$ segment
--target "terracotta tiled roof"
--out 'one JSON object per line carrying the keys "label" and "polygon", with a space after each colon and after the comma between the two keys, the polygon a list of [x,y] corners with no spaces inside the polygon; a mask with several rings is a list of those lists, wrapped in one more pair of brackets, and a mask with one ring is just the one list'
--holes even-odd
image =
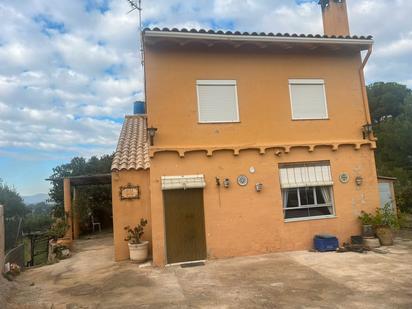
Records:
{"label": "terracotta tiled roof", "polygon": [[114,158],[111,166],[112,171],[148,169],[150,165],[149,153],[148,149],[147,128],[146,117],[141,115],[133,115],[131,116],[126,116],[120,136]]}
{"label": "terracotta tiled roof", "polygon": [[276,33],[268,32],[270,33],[260,32],[252,32],[226,31],[218,30],[194,29],[190,29],[182,28],[184,29],[171,28],[173,29],[165,28],[160,29],[156,27],[154,28],[146,28],[142,31],[147,32],[153,31],[170,32],[178,32],[200,34],[208,34],[225,35],[244,36],[279,37],[293,37],[308,38],[312,38],[347,39],[372,40],[370,39],[374,38],[371,35],[367,36],[359,36],[355,35],[351,36],[338,36],[332,35],[332,36],[317,34],[312,34],[280,33]]}

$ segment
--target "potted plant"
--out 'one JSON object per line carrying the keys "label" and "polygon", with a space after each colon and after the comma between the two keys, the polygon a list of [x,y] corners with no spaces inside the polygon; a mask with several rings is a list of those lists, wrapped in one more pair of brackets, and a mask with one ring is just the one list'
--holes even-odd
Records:
{"label": "potted plant", "polygon": [[381,245],[388,246],[393,245],[393,234],[392,230],[399,228],[399,222],[398,218],[396,214],[388,202],[383,208],[379,208],[377,209],[373,218],[373,223],[376,235],[379,238]]}
{"label": "potted plant", "polygon": [[361,211],[361,215],[358,217],[362,224],[362,236],[366,238],[371,238],[375,236],[375,234],[373,228],[373,216],[370,214],[363,211]]}
{"label": "potted plant", "polygon": [[382,208],[377,208],[374,214],[370,214],[362,212],[359,218],[364,225],[372,224],[374,231],[376,235],[379,239],[381,245],[388,246],[393,245],[393,234],[392,230],[399,228],[399,221],[397,215],[393,210],[389,203]]}
{"label": "potted plant", "polygon": [[123,228],[127,231],[127,235],[124,240],[129,242],[128,243],[130,258],[133,261],[139,262],[143,262],[147,259],[148,255],[148,241],[142,241],[142,237],[144,233],[144,228],[147,224],[147,219],[140,218],[140,223],[135,227],[131,229],[129,225]]}

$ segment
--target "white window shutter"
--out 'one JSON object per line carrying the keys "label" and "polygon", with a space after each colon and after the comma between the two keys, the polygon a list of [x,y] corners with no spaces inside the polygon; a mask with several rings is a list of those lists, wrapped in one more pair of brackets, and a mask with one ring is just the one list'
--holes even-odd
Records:
{"label": "white window shutter", "polygon": [[236,81],[219,81],[197,81],[198,106],[199,112],[199,122],[239,122],[237,96],[237,92]]}
{"label": "white window shutter", "polygon": [[290,80],[289,83],[291,99],[292,111],[292,118],[296,120],[301,119],[327,119],[328,117],[327,106],[325,94],[324,83],[322,80]]}
{"label": "white window shutter", "polygon": [[281,188],[293,188],[315,186],[329,186],[333,185],[333,182],[331,173],[330,166],[325,164],[315,164],[311,165],[294,165],[282,167],[279,169]]}
{"label": "white window shutter", "polygon": [[181,176],[161,176],[162,190],[164,190],[185,189],[204,188],[206,185],[205,178],[204,180],[204,175],[185,175]]}

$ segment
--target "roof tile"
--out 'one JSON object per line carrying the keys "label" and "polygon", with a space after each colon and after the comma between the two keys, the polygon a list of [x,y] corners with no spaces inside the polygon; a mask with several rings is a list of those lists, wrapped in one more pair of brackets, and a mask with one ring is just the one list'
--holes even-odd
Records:
{"label": "roof tile", "polygon": [[340,36],[332,35],[332,36],[316,34],[312,34],[280,33],[276,33],[254,32],[248,33],[250,32],[244,32],[242,33],[238,31],[234,32],[230,31],[199,29],[191,29],[189,30],[185,28],[180,29],[174,28],[170,29],[165,27],[166,28],[161,29],[157,27],[153,28],[145,28],[142,32],[151,31],[174,32],[187,32],[205,34],[205,33],[210,34],[223,35],[221,34],[228,35],[253,36],[266,36],[287,37],[291,37],[314,38],[312,37],[319,38],[321,37],[326,38],[353,39],[371,40],[373,38],[371,35],[367,36],[356,36],[358,35],[350,36]]}
{"label": "roof tile", "polygon": [[146,116],[138,115],[134,115],[130,116],[126,116],[120,136],[112,164],[111,171],[149,169],[150,167],[149,149],[147,137],[147,127]]}

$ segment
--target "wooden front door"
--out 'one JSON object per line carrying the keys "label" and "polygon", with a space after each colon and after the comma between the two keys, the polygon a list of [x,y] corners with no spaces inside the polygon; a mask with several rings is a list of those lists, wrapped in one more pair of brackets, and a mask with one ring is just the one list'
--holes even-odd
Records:
{"label": "wooden front door", "polygon": [[189,189],[185,190],[167,190],[163,191],[165,220],[167,259],[167,263],[174,263],[201,260],[206,259],[206,246],[203,201],[203,189]]}

